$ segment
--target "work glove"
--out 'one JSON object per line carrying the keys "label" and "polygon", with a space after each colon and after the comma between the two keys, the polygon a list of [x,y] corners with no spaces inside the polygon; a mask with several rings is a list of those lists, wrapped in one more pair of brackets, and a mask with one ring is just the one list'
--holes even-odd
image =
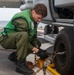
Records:
{"label": "work glove", "polygon": [[38,56],[43,60],[47,58],[48,58],[48,54],[46,50],[38,49],[40,50],[36,53],[37,55]]}

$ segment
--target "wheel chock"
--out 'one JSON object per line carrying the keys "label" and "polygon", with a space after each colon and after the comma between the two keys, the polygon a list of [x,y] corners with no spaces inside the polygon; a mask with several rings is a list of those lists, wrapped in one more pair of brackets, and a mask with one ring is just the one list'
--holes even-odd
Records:
{"label": "wheel chock", "polygon": [[54,75],[62,75],[60,74],[55,70],[53,69],[49,66],[47,68],[48,72],[49,71]]}
{"label": "wheel chock", "polygon": [[40,68],[42,68],[43,64],[43,63],[45,60],[38,59],[36,62],[37,62],[37,66]]}
{"label": "wheel chock", "polygon": [[52,68],[55,68],[54,62],[53,64],[52,62],[49,66]]}
{"label": "wheel chock", "polygon": [[[54,75],[62,75],[58,73],[54,68],[55,66],[53,62],[52,64],[50,64],[47,68],[48,72],[49,71]],[[37,62],[37,66],[40,68],[44,67],[43,66],[43,64],[46,60],[37,59],[36,62]]]}

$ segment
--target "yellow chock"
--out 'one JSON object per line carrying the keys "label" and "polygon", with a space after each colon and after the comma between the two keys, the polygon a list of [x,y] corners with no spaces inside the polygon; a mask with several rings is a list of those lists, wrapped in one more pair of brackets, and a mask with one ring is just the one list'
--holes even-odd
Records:
{"label": "yellow chock", "polygon": [[[37,62],[37,66],[40,68],[42,68],[43,64],[46,60],[38,59],[35,61]],[[54,68],[55,67],[54,63],[53,63],[49,65],[50,67]]]}
{"label": "yellow chock", "polygon": [[[53,68],[55,67],[54,63],[50,64],[47,68],[48,72],[49,71],[54,75],[62,75],[60,74],[55,70]],[[42,68],[43,64],[47,59],[45,60],[37,59],[36,62],[37,62],[37,66],[40,68]]]}
{"label": "yellow chock", "polygon": [[53,69],[49,66],[47,68],[47,70],[48,70],[54,75],[62,75],[60,74],[55,70]]}
{"label": "yellow chock", "polygon": [[49,66],[52,68],[56,67],[55,66],[54,63],[51,63]]}
{"label": "yellow chock", "polygon": [[37,65],[40,69],[41,67],[42,69],[43,63],[45,60],[38,59],[37,61],[36,59]]}

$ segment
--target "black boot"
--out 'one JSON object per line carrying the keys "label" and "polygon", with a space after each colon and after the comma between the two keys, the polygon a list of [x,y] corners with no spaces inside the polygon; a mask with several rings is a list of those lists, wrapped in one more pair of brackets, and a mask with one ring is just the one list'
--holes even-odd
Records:
{"label": "black boot", "polygon": [[12,52],[8,57],[9,60],[15,63],[17,62],[16,52]]}
{"label": "black boot", "polygon": [[34,73],[34,71],[32,69],[28,68],[28,67],[25,62],[26,61],[18,61],[16,65],[16,72],[18,72],[26,75],[27,73],[29,75]]}

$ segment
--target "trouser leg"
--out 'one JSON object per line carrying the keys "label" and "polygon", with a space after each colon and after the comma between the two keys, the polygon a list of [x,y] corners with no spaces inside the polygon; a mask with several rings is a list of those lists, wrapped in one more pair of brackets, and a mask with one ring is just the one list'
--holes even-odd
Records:
{"label": "trouser leg", "polygon": [[25,32],[15,32],[17,33],[12,33],[7,37],[3,37],[3,36],[0,38],[4,40],[0,42],[2,43],[1,44],[4,48],[9,49],[18,49],[16,50],[17,54],[17,59],[19,60],[24,59],[27,55],[27,48],[28,38],[28,34]]}
{"label": "trouser leg", "polygon": [[16,71],[25,75],[28,74],[29,75],[34,73],[34,71],[32,69],[28,68],[29,67],[25,64],[25,60],[24,59],[26,58],[27,54],[28,38],[28,34],[25,32],[16,32],[18,33],[13,33],[8,36],[9,37],[3,37],[2,35],[0,42],[3,47],[9,49],[15,49],[16,48],[17,49],[16,54],[17,52],[17,58],[16,67]]}
{"label": "trouser leg", "polygon": [[27,50],[28,42],[28,34],[24,32],[25,33],[22,33],[19,39],[18,38],[16,42],[17,52],[17,59],[22,59],[26,58],[27,54]]}

